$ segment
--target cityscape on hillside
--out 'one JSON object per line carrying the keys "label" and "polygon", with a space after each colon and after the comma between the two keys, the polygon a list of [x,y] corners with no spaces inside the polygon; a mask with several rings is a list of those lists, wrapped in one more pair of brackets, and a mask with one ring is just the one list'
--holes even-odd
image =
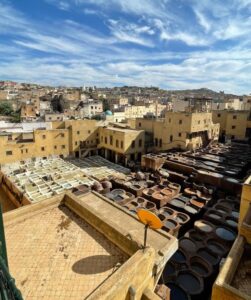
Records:
{"label": "cityscape on hillside", "polygon": [[[1,239],[3,247],[1,265],[5,285],[1,291],[7,295],[4,299],[167,299],[173,300],[210,298],[216,300],[223,296],[227,299],[250,299],[250,265],[251,165],[251,96],[217,93],[207,89],[176,91],[168,91],[154,87],[116,87],[112,88],[86,87],[54,87],[5,81],[0,81],[0,201],[2,206],[3,218]],[[144,231],[148,228],[148,239],[144,240]],[[232,275],[231,280],[227,277],[230,271]],[[9,279],[15,277],[15,284]]]}
{"label": "cityscape on hillside", "polygon": [[251,63],[251,0],[207,1],[186,0],[0,0],[0,300],[251,300],[251,88],[250,83]]}

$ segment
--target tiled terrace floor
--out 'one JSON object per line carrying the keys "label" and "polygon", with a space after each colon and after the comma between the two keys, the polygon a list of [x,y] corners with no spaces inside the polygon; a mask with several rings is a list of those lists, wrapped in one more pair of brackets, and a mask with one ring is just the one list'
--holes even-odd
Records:
{"label": "tiled terrace floor", "polygon": [[11,275],[16,279],[17,286],[21,291],[25,300],[48,299],[75,299],[84,299],[89,295],[127,259],[125,255],[113,244],[102,235],[76,215],[65,206],[61,206],[33,216],[21,222],[6,226],[5,231],[7,242],[8,255]]}
{"label": "tiled terrace floor", "polygon": [[0,187],[0,204],[2,205],[2,209],[3,213],[6,212],[10,211],[16,208],[15,206],[8,197],[2,187]]}

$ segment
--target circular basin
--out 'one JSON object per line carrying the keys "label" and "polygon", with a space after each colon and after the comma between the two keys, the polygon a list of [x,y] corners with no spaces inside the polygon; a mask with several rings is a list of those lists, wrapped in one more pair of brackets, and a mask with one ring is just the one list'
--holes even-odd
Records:
{"label": "circular basin", "polygon": [[228,249],[226,249],[220,244],[215,240],[213,239],[209,239],[207,242],[207,246],[211,251],[220,256],[224,256],[227,250]]}
{"label": "circular basin", "polygon": [[232,242],[235,240],[236,236],[235,232],[234,232],[231,230],[224,227],[218,227],[216,230],[216,235],[221,239],[225,241]]}
{"label": "circular basin", "polygon": [[185,202],[184,202],[179,199],[174,199],[170,201],[170,205],[171,204],[174,206],[178,207],[183,208],[185,204]]}
{"label": "circular basin", "polygon": [[190,219],[190,217],[186,214],[181,213],[177,213],[175,219],[175,220],[181,224],[187,223]]}
{"label": "circular basin", "polygon": [[178,249],[173,255],[171,258],[172,261],[179,263],[186,263],[187,259],[186,255],[185,254],[182,250]]}
{"label": "circular basin", "polygon": [[232,227],[235,228],[239,227],[238,226],[238,220],[236,220],[236,219],[231,217],[227,217],[226,219],[226,223]]}
{"label": "circular basin", "polygon": [[186,271],[181,271],[178,275],[176,281],[178,284],[180,286],[191,295],[197,295],[201,293],[203,289],[203,282],[197,275],[192,272],[188,270]]}
{"label": "circular basin", "polygon": [[190,295],[189,295],[185,292],[183,288],[182,288],[176,284],[171,282],[167,282],[165,285],[171,290],[170,293],[170,299],[175,300],[189,300],[191,299]]}
{"label": "circular basin", "polygon": [[205,248],[203,248],[198,250],[197,254],[205,260],[211,265],[216,265],[219,261],[219,257],[209,249]]}
{"label": "circular basin", "polygon": [[195,228],[205,233],[211,233],[214,229],[213,223],[212,225],[211,223],[204,220],[199,220],[195,222],[194,225]]}
{"label": "circular basin", "polygon": [[170,280],[171,275],[172,276],[175,276],[176,272],[175,265],[173,262],[168,262],[165,267],[162,274],[163,278],[164,283],[165,282],[169,280]]}
{"label": "circular basin", "polygon": [[184,207],[184,211],[185,209],[188,213],[192,214],[196,214],[198,211],[199,210],[189,205],[187,205]]}
{"label": "circular basin", "polygon": [[179,239],[179,247],[185,250],[185,251],[192,252],[196,252],[197,248],[196,243],[191,239],[186,237],[182,237],[184,238]]}
{"label": "circular basin", "polygon": [[190,258],[190,266],[192,271],[193,271],[198,275],[204,277],[208,277],[212,273],[212,269],[210,265],[203,259],[201,257],[195,256]]}
{"label": "circular basin", "polygon": [[166,215],[164,216],[168,217],[174,214],[174,210],[173,210],[170,208],[164,207],[159,210],[161,214]]}
{"label": "circular basin", "polygon": [[177,222],[176,222],[172,219],[168,219],[164,222],[164,225],[167,229],[171,230],[177,227],[178,226]]}

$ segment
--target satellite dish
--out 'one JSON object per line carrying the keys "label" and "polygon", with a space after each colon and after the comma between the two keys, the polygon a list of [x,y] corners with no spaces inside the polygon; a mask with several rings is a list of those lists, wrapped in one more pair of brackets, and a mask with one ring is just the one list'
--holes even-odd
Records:
{"label": "satellite dish", "polygon": [[145,209],[139,209],[137,212],[138,217],[141,222],[145,225],[144,230],[145,228],[144,235],[144,249],[146,248],[147,232],[149,226],[152,229],[158,229],[162,228],[163,224],[159,218],[153,213]]}

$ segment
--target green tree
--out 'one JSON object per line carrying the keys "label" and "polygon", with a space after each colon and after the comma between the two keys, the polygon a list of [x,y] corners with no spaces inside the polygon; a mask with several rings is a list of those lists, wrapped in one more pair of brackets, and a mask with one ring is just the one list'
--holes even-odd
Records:
{"label": "green tree", "polygon": [[12,122],[16,123],[20,123],[21,121],[21,112],[19,111],[18,111],[11,113],[12,121]]}
{"label": "green tree", "polygon": [[0,115],[9,116],[14,112],[10,103],[8,102],[0,102]]}

